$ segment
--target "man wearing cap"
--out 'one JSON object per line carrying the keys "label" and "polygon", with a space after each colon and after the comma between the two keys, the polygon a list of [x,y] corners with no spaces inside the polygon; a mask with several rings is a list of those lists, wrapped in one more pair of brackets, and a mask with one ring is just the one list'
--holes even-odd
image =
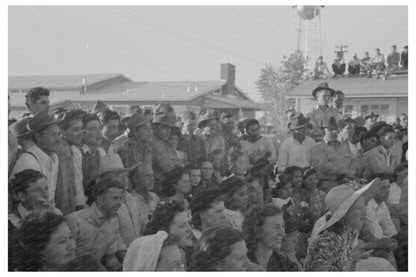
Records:
{"label": "man wearing cap", "polygon": [[373,127],[375,123],[376,123],[379,116],[380,115],[373,113],[375,112],[368,112],[368,113],[364,115],[365,123],[364,127],[366,127],[369,132]]}
{"label": "man wearing cap", "polygon": [[[140,162],[143,163],[152,164],[152,148],[150,144],[153,135],[152,128],[150,121],[148,117],[142,114],[136,114],[130,118],[127,124],[128,133],[127,138],[122,146],[118,149],[118,153],[123,163],[124,167],[128,168],[135,165]],[[140,177],[137,171],[134,170],[129,173],[131,184],[130,188],[135,185],[138,181]]]}
{"label": "man wearing cap", "polygon": [[176,122],[176,113],[170,103],[159,102],[155,104],[153,108],[153,115],[157,114],[158,113],[166,113],[169,119],[169,122],[174,125]]}
{"label": "man wearing cap", "polygon": [[313,146],[310,151],[311,162],[312,166],[316,169],[318,176],[322,181],[321,190],[328,192],[327,191],[338,184],[345,179],[352,180],[356,178],[356,173],[358,162],[356,158],[354,158],[347,143],[338,141],[339,126],[335,118],[332,117],[328,120],[323,121],[322,127],[325,134],[322,141]]}
{"label": "man wearing cap", "polygon": [[229,150],[233,147],[236,147],[241,148],[241,144],[237,135],[235,127],[236,127],[234,121],[234,117],[232,114],[228,113],[222,113],[221,115],[222,133],[221,132],[223,139],[224,137],[225,145],[225,152],[229,154]]}
{"label": "man wearing cap", "polygon": [[17,161],[12,172],[11,176],[26,169],[31,169],[38,170],[47,177],[48,184],[49,200],[52,206],[55,207],[55,196],[57,176],[58,176],[59,162],[56,152],[59,146],[60,137],[59,136],[59,132],[58,121],[53,120],[46,112],[41,111],[29,120],[27,127],[33,134],[35,144],[25,151],[28,153],[23,153]]}
{"label": "man wearing cap", "polygon": [[310,166],[310,149],[315,145],[315,141],[311,138],[306,136],[306,125],[309,121],[303,116],[302,112],[292,116],[288,127],[293,136],[284,141],[281,146],[279,152],[277,165],[279,169],[283,171],[286,167],[293,166],[297,166],[302,168]]}
{"label": "man wearing cap", "polygon": [[347,143],[354,157],[357,158],[358,150],[359,152],[360,148],[358,148],[357,144],[353,144],[352,140],[354,136],[355,129],[356,123],[353,119],[346,117],[348,118],[346,118],[340,122],[340,128],[339,141]]}
{"label": "man wearing cap", "polygon": [[194,134],[198,121],[197,116],[193,111],[189,111],[184,114],[184,123],[182,129],[182,135],[179,140],[178,149],[186,154],[188,158],[189,164],[194,165],[198,165],[202,163],[206,158],[206,152],[204,140],[198,136]]}
{"label": "man wearing cap", "polygon": [[317,107],[305,116],[310,119],[310,122],[313,126],[312,134],[315,141],[321,141],[324,134],[322,128],[322,120],[329,120],[330,117],[334,117],[338,123],[343,117],[336,109],[329,106],[331,99],[335,95],[335,91],[331,88],[330,88],[326,82],[317,85],[319,86],[313,90],[312,94],[314,98],[318,103]]}
{"label": "man wearing cap", "polygon": [[400,164],[400,159],[395,154],[392,148],[394,144],[395,138],[395,134],[392,125],[386,125],[380,129],[377,133],[378,137],[379,137],[380,145],[370,150],[367,155],[364,156],[363,159],[362,177],[367,178],[372,175],[385,174],[394,174],[395,167]]}
{"label": "man wearing cap", "polygon": [[36,87],[29,90],[25,97],[25,104],[29,112],[32,116],[41,111],[49,112],[49,95],[50,93],[48,89],[40,87]]}
{"label": "man wearing cap", "polygon": [[199,117],[198,128],[202,130],[201,136],[205,143],[206,151],[207,156],[211,154],[214,150],[219,149],[225,155],[225,142],[224,138],[220,134],[220,126],[218,121],[220,117],[219,117],[217,112],[213,110],[207,109],[201,112]]}
{"label": "man wearing cap", "polygon": [[152,150],[153,155],[152,158],[153,168],[155,176],[155,188],[157,192],[160,192],[162,184],[165,180],[167,174],[172,170],[177,167],[185,167],[182,161],[177,155],[175,150],[168,144],[168,140],[171,132],[171,129],[174,125],[171,123],[167,113],[155,113],[153,119],[153,137],[150,143]]}

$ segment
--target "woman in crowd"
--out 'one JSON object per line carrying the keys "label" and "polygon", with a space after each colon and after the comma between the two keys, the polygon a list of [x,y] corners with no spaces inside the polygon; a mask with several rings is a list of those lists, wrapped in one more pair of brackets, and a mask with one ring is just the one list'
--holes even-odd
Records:
{"label": "woman in crowd", "polygon": [[184,249],[193,246],[193,239],[192,230],[188,222],[189,218],[184,208],[184,204],[170,199],[159,202],[151,220],[147,224],[145,228],[144,235],[152,235],[158,233],[159,231],[163,231],[167,233],[167,239],[170,244],[178,246],[182,254],[184,260],[186,261]]}
{"label": "woman in crowd", "polygon": [[230,151],[229,156],[229,160],[231,175],[230,177],[233,176],[237,177],[244,180],[246,176],[249,164],[248,158],[247,157],[241,150],[237,148],[234,148]]}
{"label": "woman in crowd", "polygon": [[189,204],[187,199],[187,195],[190,191],[191,187],[190,182],[189,172],[184,168],[177,168],[170,171],[166,179],[164,187],[165,189],[165,195],[171,199],[184,204],[185,211],[189,209]]}
{"label": "woman in crowd", "polygon": [[278,208],[272,204],[259,204],[251,209],[249,213],[247,214],[243,224],[243,233],[247,244],[248,252],[248,256],[251,262],[259,264],[264,271],[282,271],[281,265],[275,252],[279,250],[282,246],[282,240],[285,235],[283,212]]}
{"label": "woman in crowd", "polygon": [[264,194],[263,193],[263,189],[258,178],[254,177],[249,177],[245,180],[248,186],[248,192],[249,206],[250,208],[258,204],[263,203]]}
{"label": "woman in crowd", "polygon": [[185,153],[177,149],[181,135],[181,130],[178,126],[174,126],[171,128],[171,132],[169,138],[169,144],[175,151],[178,157],[183,163],[185,165],[189,164],[188,163],[188,160]]}
{"label": "woman in crowd", "polygon": [[94,258],[90,255],[86,255],[79,257],[75,260],[75,255],[76,245],[69,228],[65,222],[63,216],[54,213],[50,211],[41,211],[39,212],[33,212],[26,217],[22,224],[20,236],[20,242],[23,247],[21,266],[17,271],[58,271],[67,270],[68,264],[80,271],[104,271],[104,267]]}
{"label": "woman in crowd", "polygon": [[312,168],[305,169],[303,176],[303,181],[301,193],[301,203],[305,203],[308,208],[309,220],[312,224],[321,217],[321,216],[325,214],[326,210],[325,202],[324,201],[325,197],[325,193],[318,189],[319,181],[316,170]]}
{"label": "woman in crowd", "polygon": [[243,237],[241,233],[231,228],[220,228],[216,227],[209,230],[204,233],[194,249],[191,262],[190,271],[249,271],[250,263],[247,257],[247,248]]}
{"label": "woman in crowd", "polygon": [[243,214],[247,211],[249,207],[248,192],[248,188],[246,183],[238,177],[234,176],[227,179],[221,183],[221,190],[224,195],[224,203],[226,208],[224,212],[226,215],[227,219],[236,230],[242,231],[242,225],[244,218]]}

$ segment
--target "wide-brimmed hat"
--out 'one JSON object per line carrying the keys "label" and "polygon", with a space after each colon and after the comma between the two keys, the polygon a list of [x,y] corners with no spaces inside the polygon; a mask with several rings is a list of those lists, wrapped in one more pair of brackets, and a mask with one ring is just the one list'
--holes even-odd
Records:
{"label": "wide-brimmed hat", "polygon": [[328,118],[324,118],[322,121],[321,127],[323,128],[338,129],[339,127],[337,120],[336,121],[335,117],[332,116]]}
{"label": "wide-brimmed hat", "polygon": [[335,93],[335,90],[329,87],[330,86],[326,83],[328,82],[322,82],[324,83],[320,83],[312,92],[313,97],[316,98],[316,93],[320,90],[327,90],[331,93],[331,97],[333,97]]}
{"label": "wide-brimmed hat", "polygon": [[103,156],[100,160],[100,164],[98,170],[94,173],[92,175],[92,180],[97,178],[104,174],[112,172],[128,172],[134,169],[137,165],[127,168],[124,167],[120,157],[118,154],[110,154]]}
{"label": "wide-brimmed hat", "polygon": [[153,124],[162,124],[170,127],[174,126],[170,120],[168,114],[169,113],[162,112],[158,112],[153,115]]}
{"label": "wide-brimmed hat", "polygon": [[291,130],[299,129],[300,128],[305,127],[309,120],[307,118],[306,119],[302,113],[298,113],[290,117],[290,123],[288,124],[288,128]]}
{"label": "wide-brimmed hat", "polygon": [[202,129],[202,124],[206,122],[213,119],[218,120],[219,118],[219,116],[217,112],[213,110],[209,109],[203,110],[200,114],[199,120],[197,126],[198,128]]}
{"label": "wide-brimmed hat", "polygon": [[341,128],[345,127],[348,124],[353,124],[357,125],[357,123],[354,119],[347,117],[340,121],[340,124],[339,124]]}
{"label": "wide-brimmed hat", "polygon": [[393,127],[391,125],[387,125],[383,127],[377,132],[378,137],[381,137],[387,134],[388,133],[393,133],[395,132]]}
{"label": "wide-brimmed hat", "polygon": [[9,128],[15,135],[17,138],[21,138],[27,135],[31,134],[32,133],[28,130],[27,125],[30,119],[31,118],[24,118],[12,124]]}
{"label": "wide-brimmed hat", "polygon": [[54,120],[48,113],[44,111],[41,111],[37,113],[31,118],[30,118],[27,124],[27,129],[32,132],[37,132],[41,131],[48,126],[54,124],[58,124],[62,121],[60,120]]}
{"label": "wide-brimmed hat", "polygon": [[364,116],[364,117],[367,121],[368,118],[374,117],[378,118],[379,116],[380,115],[373,113],[375,112],[368,112],[370,113],[366,113]]}
{"label": "wide-brimmed hat", "polygon": [[150,118],[142,114],[135,114],[129,118],[127,122],[127,127],[129,130],[130,131],[134,131],[137,127],[145,124],[149,122],[150,122]]}
{"label": "wide-brimmed hat", "polygon": [[327,194],[325,198],[325,204],[329,212],[330,218],[323,223],[318,232],[319,233],[327,229],[343,218],[348,211],[361,196],[365,197],[374,194],[380,187],[381,183],[379,178],[376,178],[366,185],[361,188],[356,190],[351,186],[347,184],[337,186],[331,189]]}

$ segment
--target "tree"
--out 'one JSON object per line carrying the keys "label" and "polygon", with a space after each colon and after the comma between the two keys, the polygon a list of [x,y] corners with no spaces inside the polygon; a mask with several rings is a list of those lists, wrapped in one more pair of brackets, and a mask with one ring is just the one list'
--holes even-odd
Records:
{"label": "tree", "polygon": [[266,64],[264,68],[261,69],[260,75],[256,83],[256,85],[264,101],[263,105],[265,112],[265,116],[270,119],[276,129],[277,130],[286,128],[285,111],[291,108],[292,104],[289,99],[285,99],[285,95],[297,86],[303,78],[305,71],[305,60],[301,51],[296,49],[289,57],[283,56],[283,59],[279,68],[274,67],[271,63]]}

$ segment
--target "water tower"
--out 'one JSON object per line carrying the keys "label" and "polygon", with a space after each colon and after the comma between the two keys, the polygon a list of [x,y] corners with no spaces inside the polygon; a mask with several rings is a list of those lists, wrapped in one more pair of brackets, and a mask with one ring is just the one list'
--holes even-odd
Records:
{"label": "water tower", "polygon": [[[308,64],[313,65],[318,56],[322,55],[322,41],[321,18],[321,9],[325,6],[303,6],[297,5],[299,6],[292,6],[295,14],[295,20],[298,19],[298,26],[297,30],[298,32],[297,49],[303,51],[305,59],[309,58],[310,59]],[[302,37],[304,45],[302,48],[301,45]]]}

